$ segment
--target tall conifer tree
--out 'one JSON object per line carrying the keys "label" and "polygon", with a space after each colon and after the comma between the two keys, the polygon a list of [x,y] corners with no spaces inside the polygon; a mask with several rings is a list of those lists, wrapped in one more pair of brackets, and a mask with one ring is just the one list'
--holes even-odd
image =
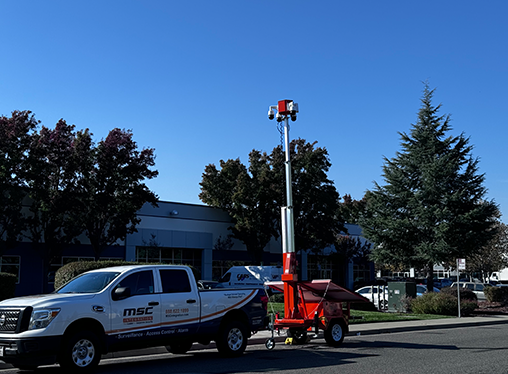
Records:
{"label": "tall conifer tree", "polygon": [[432,106],[433,91],[425,84],[421,106],[416,124],[412,125],[410,134],[400,133],[402,150],[392,159],[385,158],[383,169],[384,187],[376,183],[374,189],[367,192],[367,211],[361,222],[365,237],[376,244],[371,258],[378,263],[402,267],[412,267],[426,271],[429,286],[432,290],[433,264],[444,262],[454,263],[456,258],[464,258],[485,245],[494,233],[493,226],[499,210],[494,202],[485,200],[486,189],[483,185],[484,175],[478,172],[478,158],[474,158],[471,153],[473,148],[463,134],[456,136],[446,135],[451,129],[449,115],[438,116],[440,106]]}

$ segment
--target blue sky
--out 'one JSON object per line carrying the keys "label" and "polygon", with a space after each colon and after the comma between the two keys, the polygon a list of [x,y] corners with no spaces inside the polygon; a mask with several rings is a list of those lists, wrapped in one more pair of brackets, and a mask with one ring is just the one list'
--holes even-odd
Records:
{"label": "blue sky", "polygon": [[499,204],[506,223],[508,212],[508,169],[506,161],[508,84],[508,2],[504,1],[226,1],[140,1],[124,0],[48,1],[0,0],[0,47],[0,115],[9,115],[14,110],[31,110],[45,126],[52,127],[61,118],[80,129],[89,128],[98,142],[114,127],[131,129],[140,148],[153,147],[156,151],[156,167],[160,176],[147,184],[163,200],[199,204],[199,183],[206,164],[239,157],[245,164],[252,149],[269,152],[280,143],[275,121],[267,120],[268,107],[283,99],[292,99],[299,104],[300,111],[297,122],[292,123],[290,137],[305,139],[327,148],[333,166],[329,174],[341,195],[348,193],[358,200],[376,181],[382,184],[383,155],[391,159],[400,148],[400,132],[408,132],[419,109],[424,80],[436,89],[434,104],[442,104],[441,114],[451,114],[453,134],[465,133],[475,147],[473,155],[480,158],[480,172],[485,173],[488,196]]}

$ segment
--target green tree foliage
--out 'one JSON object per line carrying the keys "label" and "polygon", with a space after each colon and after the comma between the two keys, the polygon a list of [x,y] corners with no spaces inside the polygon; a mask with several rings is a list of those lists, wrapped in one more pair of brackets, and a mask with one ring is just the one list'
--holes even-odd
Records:
{"label": "green tree foliage", "polygon": [[273,223],[277,217],[277,209],[273,187],[273,173],[271,172],[267,154],[253,150],[249,156],[250,166],[248,170],[238,159],[234,160],[220,161],[220,171],[212,164],[206,166],[202,177],[200,199],[208,205],[218,207],[228,212],[234,223],[230,229],[233,237],[243,242],[255,262],[261,263],[263,254],[263,250],[272,237],[277,234]]}
{"label": "green tree foliage", "polygon": [[372,259],[380,264],[399,265],[407,268],[412,267],[426,271],[428,283],[432,290],[432,270],[435,263],[454,262],[455,258],[467,257],[484,246],[493,235],[492,227],[499,210],[494,202],[485,200],[484,174],[478,174],[478,159],[471,156],[472,147],[469,143],[469,139],[462,134],[458,136],[446,136],[451,129],[449,116],[438,116],[440,105],[434,108],[432,101],[433,91],[425,84],[421,107],[416,124],[412,126],[410,134],[400,133],[402,150],[392,159],[385,158],[383,169],[384,187],[376,183],[374,189],[367,192],[367,212],[361,223],[365,237],[376,244],[372,254]]}
{"label": "green tree foliage", "polygon": [[[337,215],[340,197],[332,181],[327,176],[331,164],[326,148],[316,147],[317,142],[310,143],[302,139],[295,139],[289,144],[291,162],[295,233],[295,245],[296,251],[309,251],[317,253],[322,249],[334,243],[337,235],[345,230],[342,217]],[[281,145],[273,150],[271,157],[274,172],[279,183],[274,184],[278,191],[276,195],[279,206],[286,206],[284,198],[285,194],[284,164],[285,160]]]}
{"label": "green tree foliage", "polygon": [[[254,150],[249,155],[249,167],[244,166],[239,159],[220,162],[220,170],[212,164],[206,166],[202,177],[200,199],[206,204],[224,209],[232,217],[233,225],[230,229],[233,237],[243,242],[256,263],[262,262],[263,250],[272,237],[278,237],[280,233],[280,208],[285,205],[284,155],[280,146],[275,148],[270,155]],[[336,235],[343,229],[342,223],[336,220],[338,193],[327,175],[330,165],[326,149],[315,147],[315,143],[307,143],[303,138],[291,141],[290,148],[292,172],[293,200],[295,223],[295,242],[296,250],[316,250],[332,244]]]}
{"label": "green tree foliage", "polygon": [[334,244],[334,250],[330,256],[333,262],[339,266],[342,277],[339,282],[345,285],[346,283],[345,275],[347,274],[347,267],[350,261],[355,260],[361,263],[368,263],[372,245],[372,244],[366,241],[363,241],[359,238],[355,238],[348,235],[339,234]]}
{"label": "green tree foliage", "polygon": [[0,116],[0,254],[7,249],[15,245],[19,239],[25,223],[22,213],[22,206],[26,193],[24,186],[26,175],[28,153],[33,133],[37,127],[38,123],[30,111],[14,111],[11,117]]}
{"label": "green tree foliage", "polygon": [[472,253],[467,257],[466,262],[467,272],[472,274],[473,273],[482,274],[482,278],[485,279],[493,272],[499,271],[504,268],[508,267],[508,226],[500,221],[497,221],[493,227],[494,236],[485,246]]}
{"label": "green tree foliage", "polygon": [[346,223],[357,224],[361,215],[362,215],[366,208],[366,198],[364,197],[360,200],[356,200],[352,199],[351,195],[345,194],[342,198],[342,202],[339,203],[338,216],[343,218]]}

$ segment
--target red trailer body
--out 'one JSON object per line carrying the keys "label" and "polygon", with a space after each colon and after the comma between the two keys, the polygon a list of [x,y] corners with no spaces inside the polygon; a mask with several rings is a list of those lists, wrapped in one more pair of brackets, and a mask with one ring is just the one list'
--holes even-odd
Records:
{"label": "red trailer body", "polygon": [[[284,318],[275,319],[273,327],[276,329],[289,329],[289,335],[294,339],[296,343],[302,343],[307,340],[307,331],[314,328],[316,332],[320,329],[324,330],[324,335],[325,339],[329,345],[336,346],[341,344],[345,334],[348,330],[350,314],[350,304],[353,302],[369,302],[369,300],[332,282],[331,280],[313,280],[311,281],[298,281],[293,284],[297,291],[297,299],[295,305],[295,309],[286,314]],[[284,292],[284,282],[267,282],[266,285],[280,292]]]}

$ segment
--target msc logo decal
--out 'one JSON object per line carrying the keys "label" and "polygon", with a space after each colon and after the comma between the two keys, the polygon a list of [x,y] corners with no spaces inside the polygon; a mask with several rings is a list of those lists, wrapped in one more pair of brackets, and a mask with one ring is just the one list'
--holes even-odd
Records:
{"label": "msc logo decal", "polygon": [[123,321],[124,324],[132,324],[153,323],[153,307],[141,307],[139,308],[130,308],[124,309],[123,314]]}
{"label": "msc logo decal", "polygon": [[237,277],[238,281],[242,281],[249,278],[249,275],[247,274],[238,274]]}
{"label": "msc logo decal", "polygon": [[149,315],[153,314],[153,307],[143,307],[139,308],[130,308],[124,309],[123,314],[124,318],[126,316],[134,316]]}

